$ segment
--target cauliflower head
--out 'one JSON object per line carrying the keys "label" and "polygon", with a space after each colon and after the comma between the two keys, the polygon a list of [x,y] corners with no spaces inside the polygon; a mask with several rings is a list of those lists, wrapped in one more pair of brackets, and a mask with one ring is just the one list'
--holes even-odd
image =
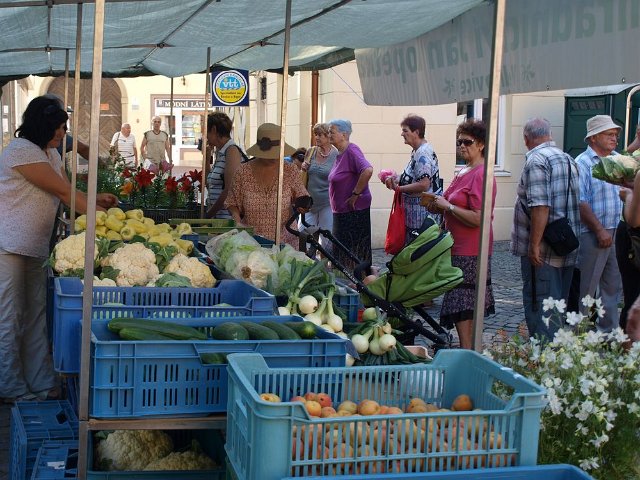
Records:
{"label": "cauliflower head", "polygon": [[181,253],[179,253],[173,257],[165,269],[163,273],[169,273],[173,272],[188,278],[193,286],[193,287],[206,288],[211,288],[214,286],[216,279],[212,274],[208,266],[201,262],[196,257],[188,257]]}
{"label": "cauliflower head", "polygon": [[[54,270],[61,275],[70,274],[75,274],[71,272],[84,269],[85,249],[85,231],[76,235],[72,235],[64,239],[55,245],[51,259],[51,263]],[[94,251],[94,261],[98,258],[100,248],[96,242],[96,248]]]}
{"label": "cauliflower head", "polygon": [[247,258],[246,264],[240,267],[241,273],[241,278],[246,281],[261,289],[265,289],[269,280],[273,286],[278,284],[278,265],[267,252],[263,251],[264,249],[252,251]]}
{"label": "cauliflower head", "polygon": [[159,274],[159,270],[156,264],[156,257],[154,252],[141,243],[133,243],[122,246],[106,257],[102,262],[102,267],[110,267],[118,271],[115,280],[118,286],[145,286]]}
{"label": "cauliflower head", "polygon": [[173,442],[170,436],[161,430],[115,430],[97,444],[96,451],[96,468],[100,470],[117,471],[141,471],[150,463],[165,457],[173,451]]}
{"label": "cauliflower head", "polygon": [[183,452],[173,452],[163,458],[151,462],[143,469],[149,471],[178,470],[211,470],[217,467],[216,463],[204,453],[198,453],[190,450]]}

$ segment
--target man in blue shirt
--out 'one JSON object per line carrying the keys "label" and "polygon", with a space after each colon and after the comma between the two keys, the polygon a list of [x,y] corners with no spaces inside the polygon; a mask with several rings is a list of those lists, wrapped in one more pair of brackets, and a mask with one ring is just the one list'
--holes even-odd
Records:
{"label": "man in blue shirt", "polygon": [[584,141],[589,145],[586,150],[576,158],[579,170],[580,186],[580,216],[581,222],[580,249],[578,261],[580,272],[580,299],[588,295],[594,298],[600,297],[605,311],[604,317],[599,319],[598,328],[603,331],[610,331],[619,325],[618,301],[621,290],[621,279],[616,260],[615,243],[615,231],[620,219],[622,208],[622,203],[619,197],[619,187],[591,177],[591,170],[600,158],[614,153],[621,127],[615,124],[609,115],[597,115],[587,120],[587,134]]}

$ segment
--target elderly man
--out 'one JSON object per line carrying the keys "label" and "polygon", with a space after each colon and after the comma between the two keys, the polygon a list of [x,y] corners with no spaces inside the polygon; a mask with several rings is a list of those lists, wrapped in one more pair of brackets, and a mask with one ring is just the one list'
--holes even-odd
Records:
{"label": "elderly man", "polygon": [[171,161],[171,148],[168,134],[164,131],[160,129],[161,125],[161,117],[155,116],[152,120],[153,127],[152,130],[146,131],[143,138],[140,151],[143,159],[146,159],[148,163],[144,166],[148,167],[151,163],[159,167],[166,160],[165,151],[170,163]]}
{"label": "elderly man", "polygon": [[124,160],[128,167],[137,167],[138,163],[138,153],[135,140],[135,136],[131,133],[131,127],[129,123],[123,123],[120,131],[114,134],[110,144]]}
{"label": "elderly man", "polygon": [[619,326],[618,302],[621,290],[621,279],[616,260],[615,233],[622,212],[622,203],[619,197],[619,187],[594,178],[591,174],[592,167],[603,157],[614,153],[621,127],[615,124],[609,115],[597,115],[587,120],[587,133],[584,141],[588,143],[587,150],[576,158],[580,177],[580,216],[581,220],[580,249],[578,263],[580,270],[580,299],[588,295],[601,298],[605,313],[603,318],[598,320],[598,329],[608,332]]}
{"label": "elderly man", "polygon": [[561,325],[552,318],[547,326],[542,319],[542,300],[551,297],[559,300],[567,298],[575,263],[577,258],[577,250],[565,256],[558,256],[543,239],[543,232],[549,223],[563,217],[567,217],[577,237],[579,230],[579,211],[578,172],[574,160],[567,154],[560,150],[552,139],[551,126],[547,119],[533,118],[526,123],[523,130],[524,142],[528,149],[522,174],[517,189],[517,197],[514,212],[514,220],[511,236],[511,253],[521,257],[521,271],[523,282],[523,301],[527,325],[530,335],[551,340]]}

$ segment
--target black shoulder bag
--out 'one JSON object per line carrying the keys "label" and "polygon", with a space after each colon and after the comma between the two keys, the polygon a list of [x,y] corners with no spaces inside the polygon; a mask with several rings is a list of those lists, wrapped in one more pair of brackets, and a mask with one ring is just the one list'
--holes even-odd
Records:
{"label": "black shoulder bag", "polygon": [[[565,216],[547,224],[543,233],[543,239],[558,256],[565,256],[577,249],[579,245],[579,241],[572,229],[567,217]],[[565,212],[568,212],[568,199],[571,186],[571,164],[568,158],[568,179],[567,192],[565,206]],[[523,210],[529,219],[531,217],[523,204],[522,206]]]}

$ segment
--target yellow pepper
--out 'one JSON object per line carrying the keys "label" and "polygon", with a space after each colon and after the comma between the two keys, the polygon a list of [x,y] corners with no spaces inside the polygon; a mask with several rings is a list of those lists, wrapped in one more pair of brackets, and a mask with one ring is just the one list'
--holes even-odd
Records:
{"label": "yellow pepper", "polygon": [[125,225],[120,231],[120,235],[123,241],[130,241],[136,234],[135,229],[130,225]]}
{"label": "yellow pepper", "polygon": [[108,216],[112,216],[116,218],[121,221],[126,219],[127,218],[125,213],[122,209],[115,207],[113,208],[109,208],[107,211]]}
{"label": "yellow pepper", "polygon": [[118,232],[123,228],[125,224],[120,220],[113,215],[108,215],[106,221],[105,220],[105,225],[108,229],[113,231]]}
{"label": "yellow pepper", "polygon": [[107,217],[107,213],[103,211],[97,211],[96,214],[96,225],[101,226],[105,225],[105,222]]}
{"label": "yellow pepper", "polygon": [[78,216],[75,220],[74,226],[75,228],[76,233],[86,230],[86,222],[87,218],[85,214]]}
{"label": "yellow pepper", "polygon": [[104,225],[100,225],[96,226],[96,236],[99,237],[106,237],[107,233],[107,227]]}
{"label": "yellow pepper", "polygon": [[138,220],[134,219],[128,219],[127,221],[126,219],[126,224],[130,226],[134,229],[137,234],[145,232],[148,230],[147,226],[142,222]]}
{"label": "yellow pepper", "polygon": [[151,227],[155,225],[155,221],[151,218],[144,217],[143,219],[143,223],[149,227]]}
{"label": "yellow pepper", "polygon": [[193,242],[189,240],[177,239],[176,238],[175,243],[180,251],[186,255],[190,255],[193,250],[194,246]]}
{"label": "yellow pepper", "polygon": [[121,234],[116,231],[112,230],[108,230],[106,234],[106,238],[111,241],[121,241],[122,239]]}
{"label": "yellow pepper", "polygon": [[165,232],[154,236],[150,236],[148,241],[151,243],[156,243],[163,247],[167,245],[173,241],[173,239],[170,234]]}
{"label": "yellow pepper", "polygon": [[125,215],[127,219],[135,219],[141,221],[142,221],[144,217],[143,210],[139,209],[133,209],[126,212],[125,211]]}

